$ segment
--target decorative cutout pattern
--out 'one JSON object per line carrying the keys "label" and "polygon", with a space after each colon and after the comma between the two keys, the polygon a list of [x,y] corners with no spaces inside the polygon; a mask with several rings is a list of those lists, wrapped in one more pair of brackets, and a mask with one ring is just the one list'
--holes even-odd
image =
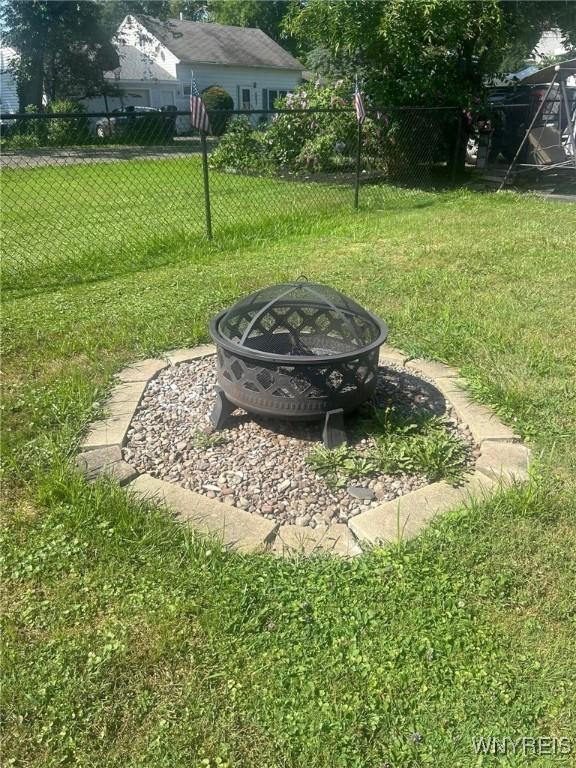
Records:
{"label": "decorative cutout pattern", "polygon": [[332,408],[341,407],[349,408],[370,397],[376,385],[376,373],[378,362],[378,350],[362,354],[357,358],[345,361],[302,366],[267,364],[261,361],[246,360],[218,347],[218,362],[219,382],[228,395],[241,406],[245,403],[250,407],[258,406],[260,410],[265,410],[280,416],[285,412],[291,413],[297,411],[310,415],[320,414]]}

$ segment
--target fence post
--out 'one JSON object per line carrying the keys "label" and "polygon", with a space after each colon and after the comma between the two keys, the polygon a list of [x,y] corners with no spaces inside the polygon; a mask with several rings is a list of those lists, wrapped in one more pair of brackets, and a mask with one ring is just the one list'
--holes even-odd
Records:
{"label": "fence post", "polygon": [[205,210],[206,230],[208,239],[212,241],[212,234],[211,211],[209,185],[208,155],[207,151],[206,132],[202,131],[200,132],[201,138],[202,158],[203,166],[203,182],[204,190]]}
{"label": "fence post", "polygon": [[462,111],[459,111],[458,116],[457,132],[455,144],[452,161],[451,180],[452,183],[456,183],[457,173],[459,169],[462,150],[463,130],[463,125],[464,115]]}
{"label": "fence post", "polygon": [[359,208],[359,190],[360,184],[361,162],[361,151],[362,129],[362,123],[358,120],[357,135],[356,160],[356,174],[355,183],[354,206],[356,210]]}

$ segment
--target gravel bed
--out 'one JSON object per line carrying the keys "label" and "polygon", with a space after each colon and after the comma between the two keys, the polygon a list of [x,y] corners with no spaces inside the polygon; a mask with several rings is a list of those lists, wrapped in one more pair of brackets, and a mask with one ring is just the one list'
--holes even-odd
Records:
{"label": "gravel bed", "polygon": [[[227,428],[211,435],[209,417],[213,404],[213,389],[216,382],[215,356],[200,359],[167,368],[148,384],[129,430],[123,458],[142,473],[146,473],[283,524],[293,524],[314,527],[334,522],[344,523],[370,506],[393,499],[427,484],[426,477],[419,475],[380,475],[374,478],[352,482],[348,488],[331,489],[305,462],[305,455],[321,441],[321,424],[284,422],[251,416],[239,409],[230,417]],[[376,401],[379,406],[393,405],[406,412],[425,409],[437,415],[444,415],[446,406],[441,395],[426,378],[398,366],[379,367]],[[450,414],[447,426],[470,446],[469,458],[472,464],[476,453],[469,431]],[[371,446],[371,438],[352,434],[357,424],[357,416],[346,417],[351,441],[360,453]]]}

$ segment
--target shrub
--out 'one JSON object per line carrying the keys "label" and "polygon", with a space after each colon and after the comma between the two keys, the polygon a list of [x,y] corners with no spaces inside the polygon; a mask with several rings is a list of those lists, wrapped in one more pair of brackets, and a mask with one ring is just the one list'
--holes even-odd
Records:
{"label": "shrub", "polygon": [[[209,112],[213,110],[220,111],[232,111],[234,107],[234,103],[232,98],[225,89],[218,86],[211,86],[203,91],[202,97],[205,107]],[[224,114],[212,114],[210,117],[210,126],[212,135],[217,136],[224,135],[231,117]]]}
{"label": "shrub", "polygon": [[354,168],[354,152],[350,143],[343,141],[337,132],[329,131],[320,133],[312,138],[307,140],[295,161],[296,168],[305,169],[312,172],[321,172],[350,169]]}
{"label": "shrub", "polygon": [[[350,148],[354,146],[356,133],[356,118],[353,112],[344,110],[351,107],[351,88],[341,80],[333,86],[321,87],[311,84],[307,84],[294,93],[287,95],[280,104],[290,112],[276,114],[266,131],[266,142],[270,156],[277,165],[316,172],[329,170],[349,164],[346,157],[352,155]],[[339,109],[343,111],[303,113],[297,110],[306,109]]]}
{"label": "shrub", "polygon": [[[233,122],[211,158],[212,167],[238,171],[285,170],[305,170],[312,173],[353,168],[356,144],[356,116],[351,109],[351,87],[341,81],[334,86],[324,87],[308,84],[281,100],[279,104],[286,112],[276,113],[270,122],[261,122],[256,130],[245,118]],[[303,112],[299,110],[329,108],[337,111]]]}
{"label": "shrub", "polygon": [[85,115],[85,107],[77,102],[67,100],[53,101],[49,108],[51,112],[55,114],[62,113],[71,113],[78,114],[78,118],[61,118],[48,120],[47,135],[48,143],[60,146],[85,143],[89,138],[88,119]]}
{"label": "shrub", "polygon": [[[263,168],[314,173],[353,170],[356,162],[357,136],[358,126],[355,113],[352,109],[352,86],[341,80],[334,85],[323,87],[308,83],[279,102],[284,111],[273,115],[271,122],[263,123],[255,131],[248,121],[235,122],[234,135],[229,141],[223,142],[213,157],[213,167],[252,171]],[[445,162],[449,155],[445,137],[447,120],[454,120],[449,113],[423,113],[417,110],[391,110],[385,113],[371,111],[362,124],[362,145],[361,160],[363,169],[382,171],[395,180],[406,182],[419,178],[437,162]],[[301,110],[335,110],[331,111],[305,111]]]}
{"label": "shrub", "polygon": [[30,134],[13,132],[3,143],[4,149],[19,149],[38,148],[42,146],[43,144],[38,136],[33,133]]}
{"label": "shrub", "polygon": [[[3,147],[7,149],[30,148],[35,148],[43,146],[47,143],[47,121],[42,118],[19,118],[11,123],[8,127],[3,129]],[[37,107],[34,105],[27,105],[24,110],[27,114],[32,114],[37,112]]]}
{"label": "shrub", "polygon": [[217,148],[210,156],[210,167],[217,169],[252,172],[266,170],[271,166],[268,158],[264,141],[264,134],[260,131],[254,129],[249,120],[245,116],[232,120],[226,133],[221,139]]}

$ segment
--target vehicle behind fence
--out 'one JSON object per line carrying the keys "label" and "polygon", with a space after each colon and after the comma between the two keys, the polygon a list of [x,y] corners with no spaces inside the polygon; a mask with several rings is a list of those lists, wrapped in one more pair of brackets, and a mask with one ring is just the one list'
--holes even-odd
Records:
{"label": "vehicle behind fence", "polygon": [[2,278],[5,289],[35,290],[92,280],[185,259],[208,235],[206,206],[210,206],[213,236],[220,244],[233,237],[250,237],[289,223],[313,221],[317,217],[353,207],[384,206],[454,181],[464,162],[466,142],[460,109],[390,108],[370,111],[360,127],[353,109],[284,110],[210,113],[212,133],[205,141],[191,128],[189,113],[137,108],[121,112],[2,116],[2,204],[4,247]]}

